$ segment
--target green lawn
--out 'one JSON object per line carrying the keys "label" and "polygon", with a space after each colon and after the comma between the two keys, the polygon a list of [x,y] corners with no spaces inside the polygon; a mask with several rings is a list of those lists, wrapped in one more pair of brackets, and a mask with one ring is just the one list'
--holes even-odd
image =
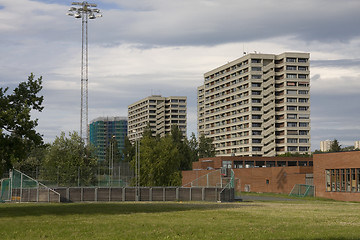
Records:
{"label": "green lawn", "polygon": [[229,203],[175,202],[166,203],[158,202],[138,203],[130,202],[108,203],[43,204],[0,204],[0,239],[101,239],[244,239],[360,239],[360,203],[352,203],[329,201],[304,201],[276,202],[247,202]]}

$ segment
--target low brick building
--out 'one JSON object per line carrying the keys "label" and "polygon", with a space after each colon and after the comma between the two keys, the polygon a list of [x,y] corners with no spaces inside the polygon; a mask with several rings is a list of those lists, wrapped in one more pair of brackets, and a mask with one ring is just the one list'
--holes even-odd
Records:
{"label": "low brick building", "polygon": [[360,201],[360,151],[353,151],[349,152],[326,153],[320,154],[314,154],[314,164],[313,171],[315,190],[316,196],[338,200],[347,201]]}
{"label": "low brick building", "polygon": [[189,185],[189,183],[205,175],[221,168],[232,168],[235,175],[237,191],[285,193],[290,193],[295,184],[312,184],[313,163],[312,158],[298,157],[227,157],[223,157],[203,158],[198,161],[193,163],[193,170],[182,172],[183,179],[182,180],[183,185]]}

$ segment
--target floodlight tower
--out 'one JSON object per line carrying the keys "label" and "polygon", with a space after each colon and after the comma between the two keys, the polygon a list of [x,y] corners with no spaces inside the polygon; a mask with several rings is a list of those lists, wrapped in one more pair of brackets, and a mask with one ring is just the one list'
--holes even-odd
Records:
{"label": "floodlight tower", "polygon": [[98,5],[90,3],[83,1],[85,2],[72,2],[72,7],[68,11],[67,15],[82,19],[82,48],[81,71],[81,93],[80,126],[80,136],[87,144],[89,141],[88,127],[88,19],[95,19],[98,17],[102,17],[100,10],[96,8]]}

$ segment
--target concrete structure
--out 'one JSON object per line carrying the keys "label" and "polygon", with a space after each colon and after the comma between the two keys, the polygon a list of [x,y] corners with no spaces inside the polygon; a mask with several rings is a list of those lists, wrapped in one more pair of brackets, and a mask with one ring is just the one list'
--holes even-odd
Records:
{"label": "concrete structure", "polygon": [[310,88],[309,53],[284,53],[279,55],[267,54],[249,54],[210,71],[204,74],[204,84],[198,88],[198,135],[204,134],[213,139],[216,149],[216,156],[265,156],[269,157],[290,152],[310,153]]}
{"label": "concrete structure", "polygon": [[328,140],[324,140],[326,141],[321,141],[320,144],[320,151],[325,152],[329,151],[333,142],[334,141]]}
{"label": "concrete structure", "polygon": [[187,127],[187,98],[184,96],[179,96],[163,97],[159,95],[153,95],[138,101],[128,106],[128,134],[129,140],[133,142],[137,137],[141,137],[143,132],[144,128],[149,124],[153,134],[163,136],[171,132],[171,125],[177,125],[184,135],[186,135]]}
{"label": "concrete structure", "polygon": [[207,174],[222,168],[232,168],[234,172],[236,181],[236,191],[241,192],[262,192],[285,193],[290,193],[295,184],[312,184],[312,174],[313,170],[311,157],[228,157],[203,158],[198,161],[193,163],[193,170],[189,171],[183,171],[182,174],[183,177],[182,182],[183,185],[189,185],[189,183]]}
{"label": "concrete structure", "polygon": [[345,201],[360,201],[360,151],[353,151],[349,152],[342,152],[318,154],[314,154],[314,170],[313,168],[315,191],[317,197],[322,197]]}
{"label": "concrete structure", "polygon": [[90,122],[89,128],[90,142],[95,148],[96,153],[99,161],[104,161],[106,156],[106,150],[110,145],[111,138],[115,138],[117,142],[117,146],[120,154],[124,148],[125,138],[127,135],[127,122],[128,122],[126,117],[98,117]]}
{"label": "concrete structure", "polygon": [[360,150],[360,141],[355,141],[354,146],[354,148]]}

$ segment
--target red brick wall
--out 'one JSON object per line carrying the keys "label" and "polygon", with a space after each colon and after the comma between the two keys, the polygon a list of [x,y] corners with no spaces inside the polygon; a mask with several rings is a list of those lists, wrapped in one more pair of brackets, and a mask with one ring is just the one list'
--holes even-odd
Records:
{"label": "red brick wall", "polygon": [[329,198],[337,200],[348,201],[360,201],[360,193],[342,192],[326,192],[325,171],[327,169],[333,169],[356,168],[360,168],[360,151],[354,151],[352,152],[343,152],[333,153],[319,154],[315,154],[313,163],[314,167],[314,181],[316,196],[320,197]]}
{"label": "red brick wall", "polygon": [[290,193],[295,184],[305,184],[305,173],[312,173],[312,167],[293,167],[282,167],[260,168],[252,168],[234,169],[235,177],[239,179],[239,182],[241,187],[241,191],[245,191],[245,185],[250,185],[250,192],[261,192],[284,193]]}
{"label": "red brick wall", "polygon": [[[241,191],[245,191],[245,186],[246,184],[250,185],[250,192],[262,192],[285,193],[290,193],[295,184],[305,184],[305,173],[312,173],[312,167],[272,167],[270,168],[251,168],[233,169],[234,171],[237,185],[237,189]],[[191,182],[196,179],[215,170],[195,170],[193,171],[183,171],[182,174],[183,178],[181,183],[184,185]],[[269,180],[269,184],[266,183],[266,180]]]}

